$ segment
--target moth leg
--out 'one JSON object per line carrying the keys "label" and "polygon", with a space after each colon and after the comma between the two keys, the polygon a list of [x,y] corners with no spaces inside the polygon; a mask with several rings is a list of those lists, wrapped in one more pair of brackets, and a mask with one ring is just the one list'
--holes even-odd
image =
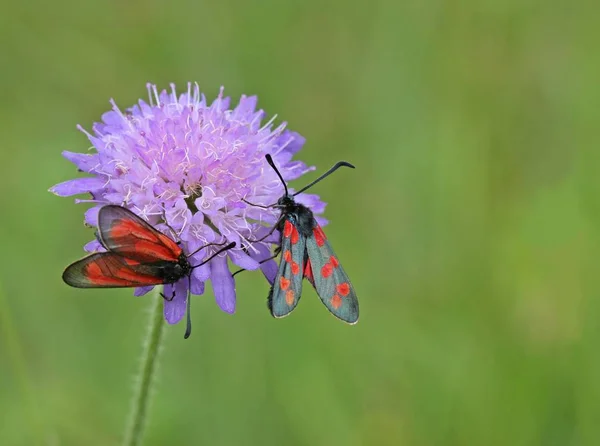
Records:
{"label": "moth leg", "polygon": [[261,242],[263,241],[271,235],[272,235],[279,225],[284,219],[286,215],[282,215],[272,227],[267,234],[259,239],[255,240],[247,240],[248,242],[253,243]]}
{"label": "moth leg", "polygon": [[[276,258],[279,254],[281,250],[282,249],[278,246],[275,250],[273,255],[269,257],[258,262],[260,264],[262,264],[270,260],[272,260]],[[239,269],[239,270],[232,273],[232,277],[233,277],[239,273],[240,273],[247,270],[245,269],[241,268],[243,269]]]}
{"label": "moth leg", "polygon": [[166,218],[166,214],[163,206],[162,214],[163,222],[172,233],[173,237],[172,238],[178,240],[176,241],[177,245],[181,245],[181,241],[179,238],[179,236],[175,230],[169,224]]}
{"label": "moth leg", "polygon": [[169,301],[169,302],[173,300],[175,296],[175,291],[174,291],[172,296],[169,298],[162,292],[159,293],[161,297],[163,297],[164,300]]}

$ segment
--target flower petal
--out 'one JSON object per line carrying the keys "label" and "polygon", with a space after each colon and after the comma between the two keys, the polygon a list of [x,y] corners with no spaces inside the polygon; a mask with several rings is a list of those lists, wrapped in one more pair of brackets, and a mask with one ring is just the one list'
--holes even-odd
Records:
{"label": "flower petal", "polygon": [[78,169],[85,172],[89,172],[93,170],[99,163],[99,154],[86,154],[67,151],[63,151],[62,154],[66,159],[75,164]]}
{"label": "flower petal", "polygon": [[206,263],[193,269],[192,272],[192,283],[197,282],[203,282],[207,281],[210,277],[211,273],[210,263]]}
{"label": "flower petal", "polygon": [[102,206],[96,206],[94,207],[89,209],[85,212],[84,216],[84,220],[86,224],[90,226],[95,227],[98,225],[98,215],[99,211]]}
{"label": "flower petal", "polygon": [[256,107],[258,99],[256,95],[250,96],[242,95],[240,99],[238,104],[233,111],[232,116],[235,119],[246,119],[246,116],[253,113]]}
{"label": "flower petal", "polygon": [[151,291],[154,287],[155,286],[144,286],[146,287],[141,287],[135,288],[134,292],[134,296],[138,297],[146,294]]}
{"label": "flower petal", "polygon": [[225,207],[227,203],[225,199],[216,195],[215,191],[216,187],[213,185],[207,185],[203,187],[203,195],[195,200],[195,205],[199,211],[207,215],[212,216],[216,215],[217,211]]}
{"label": "flower petal", "polygon": [[[165,285],[164,290],[164,294],[167,298],[164,301],[164,317],[169,324],[176,324],[185,316],[186,310],[186,304],[188,296],[188,280],[186,276],[173,285]],[[168,299],[172,297],[169,301]]]}
{"label": "flower petal", "polygon": [[304,205],[310,208],[312,212],[316,214],[320,214],[324,212],[326,204],[320,200],[318,195],[312,194],[303,193],[295,197],[296,202]]}
{"label": "flower petal", "polygon": [[238,266],[247,270],[254,270],[258,269],[260,265],[257,261],[240,249],[231,249],[227,251],[230,258],[234,264]]}
{"label": "flower petal", "polygon": [[205,289],[205,282],[203,282],[192,280],[191,283],[191,294],[197,295],[201,295],[204,293]]}
{"label": "flower petal", "polygon": [[234,280],[227,266],[227,256],[223,255],[224,256],[217,256],[209,262],[211,267],[211,280],[216,302],[223,311],[231,314],[235,312],[236,300]]}
{"label": "flower petal", "polygon": [[264,244],[256,244],[252,247],[256,249],[258,252],[251,251],[249,255],[258,261],[264,261],[264,262],[260,264],[260,268],[266,278],[270,284],[274,284],[273,283],[278,272],[278,267],[277,262],[273,259],[265,261],[264,260],[268,258],[272,257],[270,249]]}
{"label": "flower petal", "polygon": [[326,226],[328,224],[328,220],[326,218],[319,216],[315,216],[316,221],[317,221],[320,226]]}
{"label": "flower petal", "polygon": [[293,131],[285,130],[275,141],[271,153],[277,165],[286,170],[294,155],[296,153],[300,150],[306,141],[304,137]]}
{"label": "flower petal", "polygon": [[106,250],[97,239],[95,239],[91,241],[84,245],[84,250],[87,252],[102,252],[106,251]]}
{"label": "flower petal", "polygon": [[308,166],[304,163],[299,161],[293,161],[285,165],[285,169],[283,175],[287,182],[294,180],[311,171],[315,170],[315,166]]}
{"label": "flower petal", "polygon": [[60,183],[49,189],[49,191],[59,196],[64,197],[91,192],[102,188],[106,182],[104,179],[95,177],[91,177],[87,178],[80,178]]}

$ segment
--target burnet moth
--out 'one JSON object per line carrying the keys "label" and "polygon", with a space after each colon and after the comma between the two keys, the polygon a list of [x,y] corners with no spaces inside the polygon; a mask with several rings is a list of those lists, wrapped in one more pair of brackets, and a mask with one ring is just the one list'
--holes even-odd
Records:
{"label": "burnet moth", "polygon": [[[211,244],[203,246],[196,251],[186,256],[179,244],[124,207],[113,205],[106,205],[99,209],[97,238],[106,251],[91,254],[69,265],[63,273],[62,278],[68,285],[79,288],[108,288],[139,287],[157,285],[172,284],[187,276],[191,279],[192,270],[206,263],[219,254],[235,246],[233,242],[220,249],[199,264],[192,266],[187,259]],[[188,294],[187,305],[187,323],[185,339],[191,334],[190,297]]]}
{"label": "burnet moth", "polygon": [[322,229],[315,219],[311,210],[302,204],[295,202],[294,197],[303,192],[341,167],[355,168],[352,164],[342,161],[338,162],[329,170],[314,181],[292,195],[290,195],[286,184],[270,155],[266,155],[266,160],[279,177],[284,187],[285,193],[272,207],[281,209],[281,215],[274,228],[280,231],[280,244],[278,249],[281,253],[279,269],[268,295],[268,306],[273,316],[277,318],[287,316],[297,305],[301,296],[303,278],[307,278],[314,287],[322,302],[334,316],[350,324],[355,324],[359,317],[359,305],[355,291],[348,277],[338,260]]}

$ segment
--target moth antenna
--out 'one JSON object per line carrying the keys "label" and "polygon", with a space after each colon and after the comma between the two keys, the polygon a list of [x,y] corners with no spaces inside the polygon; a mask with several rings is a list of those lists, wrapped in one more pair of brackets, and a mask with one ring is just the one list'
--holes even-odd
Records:
{"label": "moth antenna", "polygon": [[186,330],[184,335],[184,339],[188,339],[191,334],[192,329],[191,320],[191,273],[188,277],[189,286],[187,296],[187,309]]}
{"label": "moth antenna", "polygon": [[191,267],[190,269],[192,269],[196,268],[205,264],[221,253],[230,249],[236,246],[236,242],[231,242],[223,248],[222,248],[214,253],[206,259],[199,264]]}
{"label": "moth antenna", "polygon": [[248,201],[242,198],[241,201],[242,201],[247,204],[252,206],[261,208],[265,209],[269,209],[274,206],[272,205],[267,206],[263,205],[255,204]]}
{"label": "moth antenna", "polygon": [[[355,166],[350,163],[343,161],[339,161],[326,172],[309,184],[293,194],[295,196],[303,192],[322,180],[328,176],[341,167],[346,167],[355,168]],[[287,193],[287,188],[286,191]]]}
{"label": "moth antenna", "polygon": [[[258,262],[259,264],[259,265],[271,260],[275,259],[279,254],[279,252],[278,252],[273,255],[269,257]],[[232,273],[232,277],[246,270],[242,268]]]}
{"label": "moth antenna", "polygon": [[270,154],[266,154],[265,157],[268,163],[273,169],[276,173],[280,179],[284,187],[286,196],[289,196],[287,185],[285,181],[279,171],[275,165],[273,160]]}

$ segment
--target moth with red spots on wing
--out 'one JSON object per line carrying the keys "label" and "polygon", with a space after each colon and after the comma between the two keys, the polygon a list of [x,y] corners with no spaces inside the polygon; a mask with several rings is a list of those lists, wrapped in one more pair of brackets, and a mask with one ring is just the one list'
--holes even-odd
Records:
{"label": "moth with red spots on wing", "polygon": [[[139,287],[174,283],[191,274],[192,270],[208,262],[218,254],[235,246],[235,241],[212,254],[198,265],[190,265],[188,258],[212,244],[203,246],[193,253],[187,256],[176,242],[124,207],[113,205],[106,205],[99,210],[97,237],[106,251],[92,254],[69,265],[63,273],[62,278],[68,285],[79,288],[106,288]],[[187,325],[185,337],[189,337],[191,331],[190,308],[190,296],[187,298]]]}
{"label": "moth with red spots on wing", "polygon": [[286,184],[274,163],[270,155],[266,155],[267,162],[275,171],[284,185],[285,193],[273,207],[281,209],[281,216],[273,229],[279,230],[281,235],[279,248],[281,256],[278,272],[269,292],[268,305],[274,317],[283,317],[289,314],[297,305],[301,295],[303,278],[306,277],[314,287],[321,300],[333,315],[350,324],[357,323],[359,316],[359,306],[356,293],[347,275],[340,264],[323,231],[309,208],[295,201],[294,196],[306,190],[342,166],[354,168],[349,162],[339,162],[313,182],[291,196]]}

